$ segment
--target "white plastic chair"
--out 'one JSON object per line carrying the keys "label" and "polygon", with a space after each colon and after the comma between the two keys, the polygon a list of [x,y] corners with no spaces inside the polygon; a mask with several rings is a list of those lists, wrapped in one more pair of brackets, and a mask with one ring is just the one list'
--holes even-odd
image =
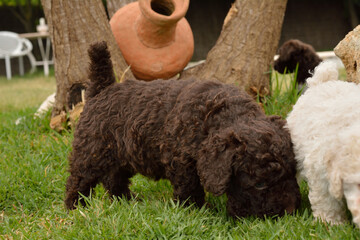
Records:
{"label": "white plastic chair", "polygon": [[29,40],[24,38],[19,37],[17,33],[6,31],[0,31],[0,59],[5,59],[6,73],[7,79],[11,79],[11,64],[10,59],[18,56],[19,62],[19,69],[20,75],[24,75],[24,71],[23,56],[27,55],[29,58],[31,66],[31,73],[35,71],[35,58],[32,53],[33,46]]}

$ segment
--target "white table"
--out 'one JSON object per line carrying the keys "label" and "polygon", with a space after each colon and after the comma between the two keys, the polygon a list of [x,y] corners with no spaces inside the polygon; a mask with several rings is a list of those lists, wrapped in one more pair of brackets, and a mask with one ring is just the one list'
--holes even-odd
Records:
{"label": "white table", "polygon": [[[30,40],[33,39],[37,39],[41,55],[42,60],[36,60],[35,63],[36,66],[43,66],[44,68],[44,72],[45,76],[49,76],[49,66],[50,64],[54,64],[53,57],[50,58],[51,40],[48,32],[35,32],[33,33],[27,33],[19,34],[20,37],[26,38]],[[45,45],[44,47],[43,40],[44,39],[46,39]]]}

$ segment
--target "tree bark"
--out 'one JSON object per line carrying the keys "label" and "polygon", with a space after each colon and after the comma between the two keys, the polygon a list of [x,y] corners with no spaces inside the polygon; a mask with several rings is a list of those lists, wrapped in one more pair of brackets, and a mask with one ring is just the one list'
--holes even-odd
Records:
{"label": "tree bark", "polygon": [[226,83],[233,83],[237,85],[241,88],[251,93],[258,92],[262,95],[267,94],[268,90],[271,65],[277,48],[280,37],[281,29],[286,8],[287,0],[236,0],[233,4],[224,21],[223,29],[215,46],[210,50],[204,63],[183,73],[181,78],[186,78],[190,76],[194,76],[200,79],[216,79]]}
{"label": "tree bark", "polygon": [[134,2],[137,0],[107,0],[107,8],[109,17],[111,20],[111,18],[117,10],[126,5],[132,2]]}
{"label": "tree bark", "polygon": [[101,0],[76,1],[66,0],[41,0],[46,18],[49,26],[49,30],[53,46],[56,84],[57,82],[56,99],[52,113],[52,117],[58,116],[63,112],[68,112],[72,108],[69,105],[69,91],[71,87],[77,84],[83,84],[87,85],[88,79],[88,68],[89,58],[87,52],[89,45],[97,41],[106,40],[108,44],[112,57],[115,72],[119,78],[124,74],[126,78],[133,78],[131,71],[125,71],[128,67],[122,56],[111,31],[108,19],[103,5]]}
{"label": "tree bark", "polygon": [[360,28],[359,24],[355,29],[347,34],[343,40],[339,42],[339,44],[335,47],[334,51],[337,56],[341,59],[345,67],[347,75],[347,80],[352,82],[359,83],[360,81]]}

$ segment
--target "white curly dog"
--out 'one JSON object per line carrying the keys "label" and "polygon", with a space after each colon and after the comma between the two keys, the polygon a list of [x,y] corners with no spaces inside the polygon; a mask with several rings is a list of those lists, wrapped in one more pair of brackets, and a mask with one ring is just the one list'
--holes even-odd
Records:
{"label": "white curly dog", "polygon": [[316,68],[312,77],[307,79],[308,89],[299,99],[287,119],[287,126],[290,131],[298,164],[298,173],[307,181],[309,188],[309,198],[314,216],[328,222],[335,224],[346,222],[344,197],[351,213],[355,224],[360,227],[360,85],[353,83],[338,80],[338,72],[335,62],[323,62]]}

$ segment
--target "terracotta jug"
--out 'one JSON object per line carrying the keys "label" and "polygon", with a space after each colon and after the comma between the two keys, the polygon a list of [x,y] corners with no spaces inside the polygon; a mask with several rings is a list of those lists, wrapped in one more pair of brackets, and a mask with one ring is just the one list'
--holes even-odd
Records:
{"label": "terracotta jug", "polygon": [[140,1],[131,3],[119,9],[113,16],[110,21],[111,28],[116,40],[125,60],[131,67],[131,69],[136,78],[146,80],[151,80],[160,78],[165,79],[171,78],[183,69],[191,59],[194,49],[194,41],[191,29],[187,21],[184,17],[187,11],[189,4],[189,0],[138,0]]}

